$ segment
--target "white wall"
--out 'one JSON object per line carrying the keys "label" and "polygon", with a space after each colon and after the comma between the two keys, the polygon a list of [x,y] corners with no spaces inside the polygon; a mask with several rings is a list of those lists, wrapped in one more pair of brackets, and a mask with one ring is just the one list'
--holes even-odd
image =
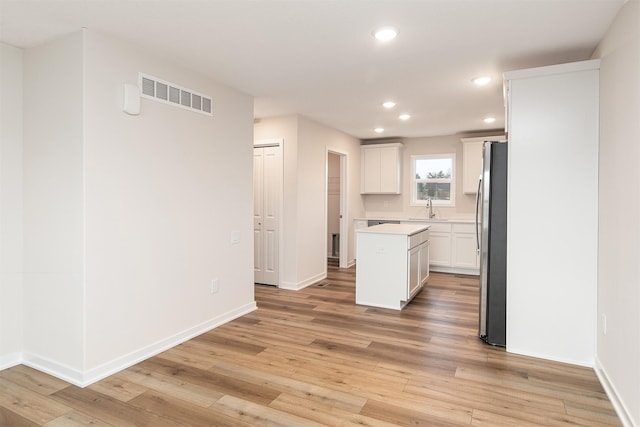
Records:
{"label": "white wall", "polygon": [[22,297],[22,141],[23,54],[22,50],[0,43],[0,117],[0,369],[20,363],[23,344]]}
{"label": "white wall", "polygon": [[283,224],[285,237],[282,255],[285,262],[285,270],[283,278],[283,287],[296,289],[309,285],[326,276],[326,181],[326,149],[346,154],[348,163],[346,176],[348,192],[347,222],[349,225],[348,260],[352,262],[355,257],[351,232],[354,217],[364,216],[363,204],[359,193],[360,167],[359,140],[346,134],[313,121],[303,116],[274,117],[260,120],[255,124],[255,139],[284,138],[284,213]]}
{"label": "white wall", "polygon": [[82,371],[84,358],[84,270],[83,237],[84,232],[83,209],[84,196],[82,163],[83,155],[83,97],[82,34],[78,32],[24,52],[24,146],[23,157],[24,203],[24,348],[26,361],[47,368],[55,366],[67,375]]}
{"label": "white wall", "polygon": [[[594,56],[601,58],[600,85],[601,107],[599,173],[599,225],[597,367],[624,409],[621,414],[631,424],[640,426],[640,263],[640,162],[640,63],[640,1],[632,0],[624,6]],[[604,334],[604,316],[608,333]]]}
{"label": "white wall", "polygon": [[[137,50],[129,44],[85,29],[24,52],[24,212],[24,305],[20,299],[19,284],[12,284],[10,301],[19,313],[3,310],[2,317],[24,317],[24,343],[21,348],[19,329],[3,338],[2,359],[11,351],[24,351],[23,362],[79,385],[85,385],[256,308],[253,293],[252,177],[253,98]],[[215,116],[211,117],[145,99],[138,117],[122,113],[122,83],[136,83],[139,70],[213,97]],[[19,204],[14,193],[5,210],[4,196],[16,189],[2,186],[2,213],[14,214]],[[211,279],[219,279],[219,292],[210,293]],[[2,139],[2,148],[15,148],[15,141]],[[16,71],[20,63],[15,58],[6,69]],[[231,244],[231,233],[239,232],[240,242]],[[19,153],[9,152],[19,169]],[[2,168],[2,182],[13,170]],[[12,234],[5,242],[17,247],[15,240]],[[9,283],[2,274],[2,291]]]}
{"label": "white wall", "polygon": [[507,351],[593,367],[595,354],[595,325],[597,258],[598,76],[597,63],[588,62],[507,73],[510,95],[508,187],[507,296]]}
{"label": "white wall", "polygon": [[[191,331],[254,308],[253,283],[252,176],[253,136],[253,98],[178,67],[171,62],[145,55],[123,42],[89,31],[86,35],[85,64],[86,75],[85,94],[86,267],[86,328],[87,344],[86,369],[93,369],[129,353],[149,348],[171,337],[181,337]],[[120,110],[122,83],[136,83],[139,71],[212,96],[214,117],[207,116],[143,98],[140,116],[129,116]],[[213,278],[219,279],[219,293],[210,294],[210,285]],[[231,244],[231,231],[240,231],[240,244]]]}
{"label": "white wall", "polygon": [[297,201],[298,197],[297,190],[297,183],[298,165],[297,161],[298,145],[298,116],[292,115],[257,120],[254,126],[254,140],[278,138],[282,139],[283,171],[283,194],[282,203],[283,207],[281,229],[283,240],[279,255],[281,262],[280,281],[282,288],[297,288],[297,267],[299,254],[296,249],[297,224],[298,218]]}

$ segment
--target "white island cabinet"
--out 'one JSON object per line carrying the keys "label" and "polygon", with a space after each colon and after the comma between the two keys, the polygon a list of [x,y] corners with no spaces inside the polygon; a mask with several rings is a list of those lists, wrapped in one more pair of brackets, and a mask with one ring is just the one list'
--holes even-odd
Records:
{"label": "white island cabinet", "polygon": [[429,226],[421,224],[383,224],[363,229],[357,230],[356,299],[357,304],[400,310],[419,292],[428,279],[429,275]]}

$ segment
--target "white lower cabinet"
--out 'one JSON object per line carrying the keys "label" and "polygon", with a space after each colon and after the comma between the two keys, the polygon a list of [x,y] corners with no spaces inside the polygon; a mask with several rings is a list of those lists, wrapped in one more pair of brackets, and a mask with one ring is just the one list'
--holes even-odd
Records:
{"label": "white lower cabinet", "polygon": [[452,254],[453,254],[452,267],[475,269],[479,268],[479,258],[477,248],[477,243],[475,231],[475,224],[453,224],[452,243],[453,247]]}
{"label": "white lower cabinet", "polygon": [[[448,221],[446,222],[423,222],[430,225],[429,265],[432,271],[446,272],[450,273],[475,275],[479,274],[479,256],[476,249],[476,245],[475,223]],[[417,223],[409,221],[405,223]]]}
{"label": "white lower cabinet", "polygon": [[451,266],[451,224],[445,223],[432,223],[430,230],[430,262],[432,266]]}

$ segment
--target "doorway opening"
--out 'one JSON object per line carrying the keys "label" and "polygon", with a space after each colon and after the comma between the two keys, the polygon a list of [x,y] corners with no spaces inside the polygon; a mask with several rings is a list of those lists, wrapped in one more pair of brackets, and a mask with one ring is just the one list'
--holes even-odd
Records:
{"label": "doorway opening", "polygon": [[327,209],[326,216],[326,237],[327,259],[328,261],[327,268],[347,268],[347,262],[348,238],[346,177],[347,157],[346,153],[333,150],[327,150],[326,174],[327,178],[326,187],[327,191],[326,198],[326,205]]}

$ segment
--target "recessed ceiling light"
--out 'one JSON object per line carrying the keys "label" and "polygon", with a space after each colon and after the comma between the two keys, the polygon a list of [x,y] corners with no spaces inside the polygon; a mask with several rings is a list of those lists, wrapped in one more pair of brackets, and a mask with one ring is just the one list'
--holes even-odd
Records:
{"label": "recessed ceiling light", "polygon": [[484,123],[490,124],[495,122],[496,120],[496,118],[492,117],[487,117],[483,119]]}
{"label": "recessed ceiling light", "polygon": [[388,41],[393,39],[397,36],[398,32],[396,28],[390,27],[382,27],[373,31],[373,36],[377,39],[381,41]]}
{"label": "recessed ceiling light", "polygon": [[378,127],[373,130],[377,133],[381,133],[384,132],[384,128],[380,127]]}
{"label": "recessed ceiling light", "polygon": [[479,86],[482,86],[487,84],[491,81],[491,77],[487,76],[481,76],[473,79],[472,80],[473,83]]}
{"label": "recessed ceiling light", "polygon": [[410,115],[405,113],[406,114],[401,114],[399,117],[399,119],[405,121],[409,119],[410,119],[411,116]]}
{"label": "recessed ceiling light", "polygon": [[384,108],[390,109],[394,107],[395,107],[396,103],[392,101],[387,101],[382,104]]}

